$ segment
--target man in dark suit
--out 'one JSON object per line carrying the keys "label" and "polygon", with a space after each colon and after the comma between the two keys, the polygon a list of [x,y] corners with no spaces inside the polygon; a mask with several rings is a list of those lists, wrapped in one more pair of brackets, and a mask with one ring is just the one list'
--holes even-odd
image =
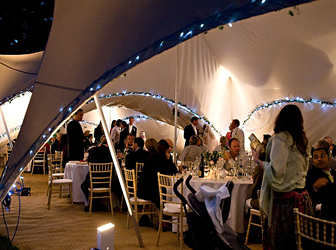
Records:
{"label": "man in dark suit", "polygon": [[133,148],[133,152],[132,152],[126,156],[126,169],[131,170],[136,168],[136,162],[141,163],[145,163],[150,153],[147,151],[143,149],[144,144],[144,140],[142,138],[138,137],[136,139],[135,137]]}
{"label": "man in dark suit", "polygon": [[85,140],[81,125],[80,126],[79,121],[82,121],[83,115],[83,111],[84,110],[80,109],[75,113],[75,117],[67,126],[68,146],[68,159],[71,160],[83,160],[84,158],[84,140]]}
{"label": "man in dark suit", "polygon": [[[314,167],[309,170],[306,177],[306,188],[312,201],[314,207],[315,209],[317,204],[322,204],[322,209],[323,211],[325,201],[332,199],[335,204],[335,194],[332,194],[334,183],[335,170],[331,170],[330,167],[331,158],[329,155],[329,148],[316,148],[313,152],[313,163]],[[322,211],[321,214],[322,217]]]}
{"label": "man in dark suit", "polygon": [[184,135],[185,143],[185,147],[189,145],[189,140],[191,136],[196,135],[198,134],[197,129],[197,127],[199,119],[196,117],[192,117],[191,120],[191,124],[187,125],[184,129]]}
{"label": "man in dark suit", "polygon": [[134,125],[134,118],[132,117],[129,118],[129,123],[127,128],[128,130],[128,134],[133,134],[136,138],[137,134],[137,129]]}

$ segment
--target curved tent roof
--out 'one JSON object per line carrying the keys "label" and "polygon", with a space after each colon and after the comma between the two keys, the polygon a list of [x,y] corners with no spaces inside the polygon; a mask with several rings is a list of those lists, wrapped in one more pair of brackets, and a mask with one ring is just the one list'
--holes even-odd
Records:
{"label": "curved tent roof", "polygon": [[[211,0],[205,2],[187,0],[162,2],[158,1],[151,2],[105,1],[94,2],[87,0],[74,0],[70,1],[56,1],[53,24],[38,77],[35,83],[34,90],[17,142],[1,180],[0,200],[2,199],[12,183],[26,164],[58,125],[86,100],[113,79],[138,64],[176,45],[217,26],[286,7],[311,1],[288,1],[282,0],[255,1],[245,0],[233,1]],[[203,43],[199,46],[209,45],[207,50],[198,55],[186,69],[183,63],[187,58],[181,58],[178,82],[181,89],[179,99],[181,103],[185,103],[219,124],[224,124],[225,118],[216,118],[219,112],[224,112],[221,103],[214,109],[216,102],[222,95],[219,91],[203,88],[196,88],[203,83],[198,80],[213,79],[214,84],[222,67],[228,69],[226,65],[219,65],[227,60],[231,66],[237,65],[237,72],[242,73],[238,66],[250,74],[240,77],[234,76],[222,88],[231,114],[240,117],[249,111],[251,105],[259,101],[249,97],[258,91],[247,92],[256,86],[245,82],[262,66],[269,70],[272,65],[265,55],[254,49],[264,43],[268,51],[273,51],[272,46],[273,37],[269,42],[265,37],[254,38],[253,31],[241,33],[235,40],[233,35],[229,36],[231,41],[227,46],[233,46],[231,50],[220,42],[209,44],[206,38],[197,37],[196,41],[189,40],[193,43]],[[192,86],[197,89],[193,96],[190,92],[191,89],[183,89],[187,81],[184,77],[193,75]],[[270,79],[270,75],[265,72],[257,75],[258,83],[266,85],[265,79]],[[203,70],[203,78],[191,71],[187,74],[186,70],[190,70],[195,66]],[[161,95],[173,98],[168,82]],[[270,13],[277,24],[284,13]],[[216,55],[216,44],[221,49],[227,49],[221,58]],[[192,57],[194,53],[186,46],[182,55]],[[205,62],[211,61],[211,66],[199,65],[198,58]],[[254,63],[253,58],[260,59],[263,63]],[[217,98],[207,97],[209,93],[217,96]],[[331,5],[332,1],[318,1]],[[280,61],[277,65],[286,65],[285,61]],[[240,109],[235,104],[243,101]],[[243,53],[237,53],[240,45]],[[240,56],[241,60],[235,59],[234,55]],[[205,36],[210,38],[212,31]],[[207,104],[202,106],[198,100]],[[250,66],[256,70],[247,70]],[[303,7],[309,9],[308,5]],[[278,18],[275,14],[280,14]],[[230,42],[223,38],[225,42]]]}

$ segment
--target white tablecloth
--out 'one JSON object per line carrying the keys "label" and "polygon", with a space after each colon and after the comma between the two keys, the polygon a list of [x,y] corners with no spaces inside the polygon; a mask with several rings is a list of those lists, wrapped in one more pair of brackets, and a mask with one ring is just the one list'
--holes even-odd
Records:
{"label": "white tablecloth", "polygon": [[[252,181],[233,180],[234,184],[234,187],[232,191],[231,204],[230,212],[229,217],[226,223],[234,230],[239,233],[244,233],[244,206],[246,199],[251,198],[252,196]],[[192,177],[194,178],[190,181],[191,186],[197,191],[199,191],[201,186],[205,185],[217,190],[221,186],[226,183],[230,180],[232,180],[232,177],[227,177],[218,181],[211,179],[205,179],[196,177]],[[190,192],[184,182],[184,196],[187,197]]]}
{"label": "white tablecloth", "polygon": [[64,172],[64,178],[73,180],[72,190],[73,194],[73,201],[76,202],[84,202],[86,207],[88,204],[87,200],[81,189],[81,185],[85,179],[87,174],[89,171],[89,165],[85,162],[71,161],[66,164]]}

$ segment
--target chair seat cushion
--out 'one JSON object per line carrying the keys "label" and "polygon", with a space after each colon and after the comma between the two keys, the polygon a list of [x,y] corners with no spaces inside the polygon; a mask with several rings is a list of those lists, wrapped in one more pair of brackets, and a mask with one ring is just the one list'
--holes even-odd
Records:
{"label": "chair seat cushion", "polygon": [[51,181],[54,183],[52,184],[68,184],[74,182],[70,179],[59,179]]}
{"label": "chair seat cushion", "polygon": [[164,212],[173,213],[180,213],[180,211],[181,205],[178,204],[166,203],[165,202],[163,210]]}
{"label": "chair seat cushion", "polygon": [[55,177],[63,177],[64,175],[64,173],[53,173],[52,176]]}
{"label": "chair seat cushion", "polygon": [[[137,202],[140,203],[150,203],[151,201],[139,198],[137,198]],[[135,202],[135,198],[133,197],[131,197],[130,200],[131,202]]]}

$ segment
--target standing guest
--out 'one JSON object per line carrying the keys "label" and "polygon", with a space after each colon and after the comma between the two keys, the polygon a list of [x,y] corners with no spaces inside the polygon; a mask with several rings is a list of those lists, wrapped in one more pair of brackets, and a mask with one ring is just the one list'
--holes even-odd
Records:
{"label": "standing guest", "polygon": [[204,123],[202,130],[203,130],[202,132],[202,136],[201,136],[203,144],[209,146],[210,142],[210,140],[211,140],[215,139],[214,135],[209,125],[205,124]]}
{"label": "standing guest", "polygon": [[112,133],[112,129],[116,126],[117,122],[117,120],[113,120],[111,123],[110,136]]}
{"label": "standing guest", "polygon": [[191,137],[189,141],[189,145],[183,149],[183,150],[180,156],[180,160],[183,161],[194,161],[197,159],[195,158],[200,158],[202,153],[200,148],[197,144],[199,140],[199,137],[195,135]]}
{"label": "standing guest", "polygon": [[185,147],[189,145],[189,141],[192,135],[198,135],[197,127],[199,120],[197,117],[192,117],[191,120],[191,124],[187,125],[184,129],[184,135],[185,143]]}
{"label": "standing guest", "polygon": [[63,153],[63,159],[62,164],[64,168],[65,166],[68,161],[68,138],[67,134],[62,134],[62,136],[61,136],[57,151],[62,151]]}
{"label": "standing guest", "polygon": [[305,179],[308,168],[308,140],[304,131],[302,114],[299,108],[294,105],[287,105],[281,110],[276,119],[274,129],[275,135],[269,140],[266,151],[266,160],[262,161],[259,157],[259,151],[252,150],[253,159],[260,167],[264,168],[264,175],[262,184],[260,201],[261,207],[267,216],[268,223],[266,223],[265,236],[263,244],[263,249],[296,249],[295,230],[293,208],[298,208],[300,212],[310,215],[313,215],[312,203],[308,193],[305,189]]}
{"label": "standing guest", "polygon": [[100,140],[102,136],[104,133],[103,128],[101,120],[99,124],[94,130],[94,132],[95,144],[99,144],[100,142]]}
{"label": "standing guest", "polygon": [[144,141],[142,138],[138,137],[134,139],[133,152],[132,152],[126,156],[126,169],[127,169],[131,170],[136,168],[136,163],[145,163],[150,153],[148,151],[144,150],[143,149],[144,145]]}
{"label": "standing guest", "polygon": [[116,148],[119,148],[120,135],[120,131],[122,122],[122,120],[118,119],[116,122],[116,126],[114,126],[111,132],[111,138]]}
{"label": "standing guest", "polygon": [[75,116],[73,120],[67,125],[68,145],[68,156],[69,160],[83,160],[84,156],[84,135],[82,129],[82,128],[79,122],[82,121],[83,115],[83,111],[84,110],[80,109],[75,113]]}
{"label": "standing guest", "polygon": [[242,131],[239,127],[240,123],[241,122],[237,119],[233,119],[231,124],[230,125],[232,126],[232,130],[231,137],[233,138],[237,138],[239,140],[241,149],[245,150],[245,146],[244,144],[245,140],[244,135],[243,129]]}
{"label": "standing guest", "polygon": [[137,133],[137,129],[134,125],[134,118],[132,117],[129,118],[129,123],[127,129],[128,127],[128,133],[131,134],[133,134],[136,138]]}
{"label": "standing guest", "polygon": [[333,141],[331,137],[330,136],[327,136],[323,138],[328,141],[330,143],[330,147],[329,150],[330,150],[333,157],[336,157],[336,145],[332,143],[334,142]]}
{"label": "standing guest", "polygon": [[226,136],[221,136],[220,139],[220,144],[215,147],[214,151],[225,153],[228,149],[228,138],[227,140]]}
{"label": "standing guest", "polygon": [[231,138],[228,143],[228,146],[229,150],[224,153],[224,157],[223,157],[225,161],[224,163],[224,167],[227,171],[228,170],[232,169],[235,164],[238,163],[240,166],[240,164],[244,167],[248,166],[248,160],[247,153],[246,151],[241,149],[239,140],[235,138]]}
{"label": "standing guest", "polygon": [[126,142],[124,142],[126,138],[129,133],[128,132],[127,123],[124,121],[122,121],[121,127],[120,138],[119,147],[120,151],[124,152],[125,143]]}
{"label": "standing guest", "polygon": [[160,140],[158,144],[156,152],[149,160],[144,166],[143,171],[139,177],[138,192],[138,197],[144,199],[151,201],[159,207],[160,207],[160,201],[158,183],[158,177],[157,173],[165,174],[168,175],[172,175],[178,172],[176,167],[174,163],[170,159],[170,154],[168,153],[169,147],[168,143],[164,140]]}

